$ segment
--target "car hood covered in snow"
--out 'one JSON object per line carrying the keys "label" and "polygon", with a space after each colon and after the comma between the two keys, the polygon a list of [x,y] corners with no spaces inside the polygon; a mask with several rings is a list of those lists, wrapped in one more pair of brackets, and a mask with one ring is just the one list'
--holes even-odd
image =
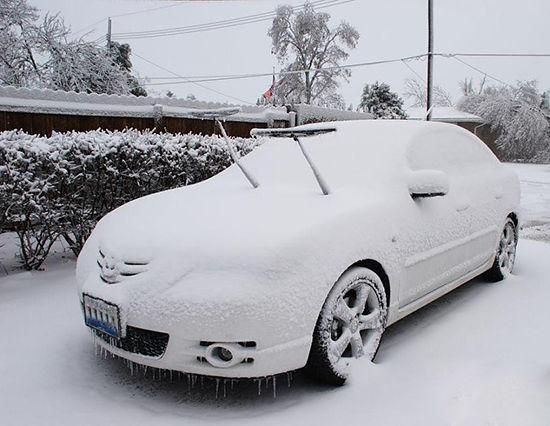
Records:
{"label": "car hood covered in snow", "polygon": [[[311,260],[322,265],[327,259],[336,262],[343,256],[347,259],[362,255],[356,250],[364,244],[366,235],[358,235],[366,230],[378,234],[377,223],[395,208],[395,202],[407,192],[402,175],[406,172],[404,153],[408,140],[425,128],[424,122],[391,122],[364,122],[329,123],[331,127],[337,126],[337,132],[304,139],[304,145],[331,188],[331,194],[324,197],[296,142],[290,139],[271,139],[241,160],[260,182],[260,188],[251,187],[235,165],[214,177],[201,183],[155,194],[133,201],[113,211],[100,221],[80,256],[77,271],[79,283],[85,281],[92,272],[97,277],[97,256],[110,256],[116,261],[132,264],[146,264],[146,270],[156,270],[156,277],[165,282],[174,282],[190,272],[234,269],[251,272],[274,273],[297,271]],[[358,227],[358,221],[367,226]]]}

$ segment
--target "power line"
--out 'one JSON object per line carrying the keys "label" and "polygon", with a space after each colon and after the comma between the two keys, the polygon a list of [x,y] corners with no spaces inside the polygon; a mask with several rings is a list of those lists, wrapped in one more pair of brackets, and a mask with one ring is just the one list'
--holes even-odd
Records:
{"label": "power line", "polygon": [[[176,6],[180,6],[186,2],[182,0],[180,0],[173,4],[136,11],[118,14],[110,16],[112,18],[117,18],[135,15],[145,13],[151,12],[164,9],[171,8]],[[100,20],[77,30],[72,32],[73,36],[74,35],[96,26],[106,21],[109,17],[105,17]]]}
{"label": "power line", "polygon": [[403,60],[402,63],[418,78],[424,83],[426,83],[426,79],[409,65],[408,62],[409,61]]}
{"label": "power line", "polygon": [[440,56],[469,57],[550,57],[550,53],[434,53],[434,55]]}
{"label": "power line", "polygon": [[496,77],[491,75],[484,71],[470,64],[456,56],[450,56],[450,58],[454,59],[459,62],[468,67],[504,85],[509,87],[513,87],[513,85],[506,82]]}
{"label": "power line", "polygon": [[[268,21],[275,17],[278,12],[274,11],[267,12],[230,19],[225,20],[187,26],[145,31],[118,33],[113,34],[113,38],[120,39],[133,39],[154,38],[163,37],[222,29],[245,25],[258,22]],[[355,1],[356,0],[317,0],[310,3],[318,9],[340,5]],[[304,8],[305,4],[292,8],[295,10]]]}
{"label": "power line", "polygon": [[[201,24],[196,24],[188,26],[151,30],[146,31],[126,32],[116,33],[117,36],[125,36],[144,35],[167,34],[177,31],[183,31],[203,28],[204,27],[208,28],[216,25],[237,23],[241,21],[246,21],[259,18],[270,18],[276,15],[276,10],[271,10],[271,11],[229,19],[219,21],[215,21]],[[310,3],[314,6],[323,5],[326,3],[333,3],[341,0],[316,0]],[[299,9],[305,7],[303,5],[293,7],[293,9]]]}
{"label": "power line", "polygon": [[[204,89],[223,96],[237,101],[246,104],[254,105],[254,103],[232,96],[217,90],[204,85],[197,82],[189,81],[193,84]],[[166,68],[140,55],[133,51],[132,54],[138,57],[144,61],[156,67],[177,77],[185,79],[186,78],[178,74],[173,71]]]}
{"label": "power line", "polygon": [[190,76],[186,77],[180,76],[178,77],[184,80],[152,83],[145,83],[145,85],[149,86],[177,84],[190,84],[209,82],[249,79],[254,78],[271,76],[273,75],[280,77],[293,74],[300,74],[306,71],[312,72],[323,71],[330,71],[340,69],[350,69],[359,67],[386,64],[420,59],[427,56],[427,54],[420,54],[406,57],[391,59],[364,62],[351,64],[330,66],[330,67],[306,69],[272,72],[225,75],[217,75],[194,77]]}

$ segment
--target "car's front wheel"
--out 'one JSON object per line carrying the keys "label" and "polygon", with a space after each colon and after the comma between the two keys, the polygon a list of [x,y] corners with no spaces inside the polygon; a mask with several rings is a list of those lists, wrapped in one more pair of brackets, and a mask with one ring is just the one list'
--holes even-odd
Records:
{"label": "car's front wheel", "polygon": [[365,358],[371,362],[376,355],[385,326],[387,315],[387,302],[383,284],[379,276],[369,269],[361,267],[352,267],[341,276],[335,284],[329,294],[319,315],[313,336],[312,345],[306,369],[309,375],[320,381],[333,385],[343,385],[349,375],[350,362],[357,358]]}
{"label": "car's front wheel", "polygon": [[494,281],[500,281],[504,279],[512,272],[516,256],[517,238],[517,231],[516,226],[512,219],[508,218],[499,239],[494,262],[491,268],[487,273],[488,278]]}

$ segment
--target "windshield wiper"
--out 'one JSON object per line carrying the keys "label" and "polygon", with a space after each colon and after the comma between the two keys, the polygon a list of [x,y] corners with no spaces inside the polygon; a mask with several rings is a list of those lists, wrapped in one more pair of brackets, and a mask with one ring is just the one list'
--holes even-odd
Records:
{"label": "windshield wiper", "polygon": [[300,138],[303,137],[310,137],[334,132],[338,129],[330,127],[331,128],[295,129],[253,129],[251,132],[251,136],[255,137],[266,136],[264,137],[283,138],[292,138],[298,144],[303,155],[311,169],[323,194],[328,196],[331,192],[327,182],[326,182],[305,148]]}
{"label": "windshield wiper", "polygon": [[259,183],[255,177],[251,173],[241,162],[226,132],[221,120],[229,116],[239,113],[242,109],[238,108],[220,108],[222,109],[202,110],[198,110],[188,113],[193,117],[203,119],[214,119],[221,132],[232,160],[239,168],[254,189],[259,187]]}

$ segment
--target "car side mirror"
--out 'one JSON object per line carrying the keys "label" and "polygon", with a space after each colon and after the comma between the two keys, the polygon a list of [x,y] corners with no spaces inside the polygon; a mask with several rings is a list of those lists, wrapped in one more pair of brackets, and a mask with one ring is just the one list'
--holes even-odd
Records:
{"label": "car side mirror", "polygon": [[444,172],[437,170],[424,169],[422,170],[410,171],[408,178],[408,185],[409,193],[413,199],[442,196],[446,195],[449,191],[449,180],[447,176]]}

